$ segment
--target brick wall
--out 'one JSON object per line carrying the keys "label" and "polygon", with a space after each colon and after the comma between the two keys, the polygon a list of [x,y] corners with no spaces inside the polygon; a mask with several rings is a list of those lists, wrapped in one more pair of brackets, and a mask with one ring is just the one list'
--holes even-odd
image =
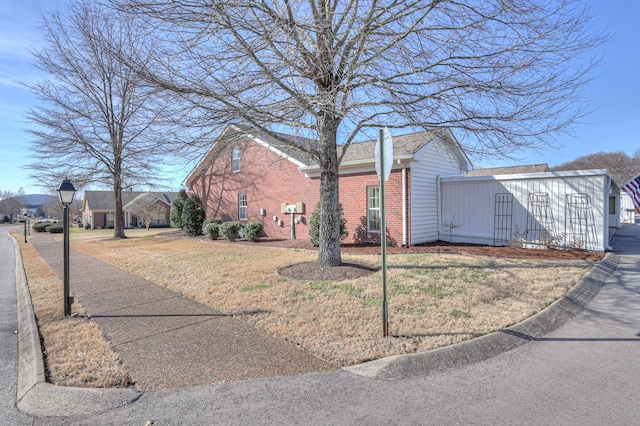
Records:
{"label": "brick wall", "polygon": [[[238,194],[243,193],[247,194],[247,208],[248,220],[240,222],[246,223],[256,221],[263,222],[266,235],[271,238],[290,238],[290,215],[280,213],[281,203],[292,203],[303,202],[307,206],[304,214],[300,215],[301,221],[296,227],[296,236],[300,239],[308,239],[308,227],[309,219],[319,199],[319,178],[308,178],[298,170],[298,166],[252,140],[242,140],[224,148],[207,168],[191,182],[190,190],[201,196],[207,219],[217,218],[223,221],[238,220]],[[367,186],[376,186],[380,183],[374,170],[370,172],[341,175],[339,184],[340,198],[344,210],[349,235],[345,242],[350,243],[380,243],[380,233],[367,233]],[[402,245],[402,177],[401,170],[393,170],[386,184],[386,218],[388,245]],[[232,172],[231,156],[233,147],[237,145],[241,147],[240,171]],[[266,216],[260,216],[260,209],[266,209]],[[407,232],[411,229],[408,217]],[[278,217],[278,223],[273,220],[274,216]],[[280,220],[284,222],[283,226],[278,225]],[[407,180],[409,180],[409,172],[407,168]],[[410,191],[407,187],[407,198]]]}
{"label": "brick wall", "polygon": [[[350,233],[347,242],[380,244],[380,232],[367,232],[367,186],[378,186],[380,182],[375,171],[362,173],[341,175],[339,184],[340,198],[347,221],[347,229]],[[385,200],[387,239],[387,245],[402,245],[402,170],[392,170],[387,182],[385,182]],[[407,222],[407,233],[409,233],[410,223],[408,217]],[[407,168],[407,181],[409,178],[409,172]],[[407,198],[409,192],[407,187]]]}
{"label": "brick wall", "polygon": [[[296,227],[297,238],[308,239],[308,224],[309,218],[319,198],[319,181],[307,178],[298,169],[297,165],[259,144],[249,140],[241,140],[225,147],[216,157],[213,163],[206,168],[191,184],[190,190],[198,194],[202,199],[207,219],[219,219],[223,221],[238,220],[238,194],[243,193],[247,195],[247,219],[240,222],[245,223],[257,221],[263,222],[265,234],[271,238],[290,238],[290,215],[281,213],[281,203],[305,203],[306,210],[300,215],[301,221]],[[235,145],[241,146],[240,172],[231,172],[231,152]],[[260,209],[267,211],[265,216],[260,216]],[[279,221],[273,220],[274,215]],[[282,219],[283,225],[279,224]]]}

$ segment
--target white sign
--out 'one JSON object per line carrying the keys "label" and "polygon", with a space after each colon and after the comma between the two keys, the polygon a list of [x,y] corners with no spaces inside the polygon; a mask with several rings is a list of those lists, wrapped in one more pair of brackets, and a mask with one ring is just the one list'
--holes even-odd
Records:
{"label": "white sign", "polygon": [[[385,127],[382,132],[382,141],[378,138],[375,148],[375,166],[376,172],[380,180],[387,181],[389,177],[393,163],[393,145],[392,138],[388,129]],[[382,170],[381,161],[381,157],[384,157],[384,170]],[[381,153],[380,149],[384,149],[384,153]]]}

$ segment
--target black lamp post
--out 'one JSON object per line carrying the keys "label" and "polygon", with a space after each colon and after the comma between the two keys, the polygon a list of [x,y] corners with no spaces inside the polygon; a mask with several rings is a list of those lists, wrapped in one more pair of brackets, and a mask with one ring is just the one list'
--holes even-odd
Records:
{"label": "black lamp post", "polygon": [[24,242],[27,243],[28,223],[27,225],[28,215],[26,212],[24,215],[24,225],[25,223],[24,232]]}
{"label": "black lamp post", "polygon": [[68,179],[64,179],[57,190],[60,201],[64,207],[63,211],[64,251],[64,271],[63,288],[64,316],[71,316],[71,305],[73,301],[73,297],[69,295],[69,206],[73,201],[76,190],[72,183]]}

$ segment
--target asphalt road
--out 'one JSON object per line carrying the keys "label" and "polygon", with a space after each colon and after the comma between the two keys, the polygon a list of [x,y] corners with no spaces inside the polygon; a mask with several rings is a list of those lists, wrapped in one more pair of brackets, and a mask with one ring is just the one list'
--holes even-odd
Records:
{"label": "asphalt road", "polygon": [[[621,230],[614,245],[622,253],[619,265],[587,308],[562,327],[544,337],[485,361],[451,370],[395,381],[374,380],[342,371],[258,380],[242,381],[147,393],[133,404],[92,416],[61,419],[34,419],[34,424],[109,424],[144,425],[146,420],[154,420],[154,425],[209,424],[242,425],[273,424],[349,424],[386,425],[390,424],[539,425],[637,425],[640,418],[640,234],[634,227]],[[10,342],[14,352],[2,350],[3,361],[15,356],[15,338],[3,326],[2,339]],[[25,419],[5,404],[1,419],[18,423]],[[2,400],[10,395],[11,378],[2,374]],[[3,281],[2,299],[3,314],[10,297],[5,300],[5,273],[11,269],[2,265]],[[4,264],[6,239],[3,234],[1,250]]]}
{"label": "asphalt road", "polygon": [[16,406],[17,373],[18,353],[16,299],[14,244],[8,235],[9,229],[17,229],[17,226],[2,226],[0,230],[0,363],[0,425],[25,425],[32,424],[32,420],[28,416],[18,413]]}

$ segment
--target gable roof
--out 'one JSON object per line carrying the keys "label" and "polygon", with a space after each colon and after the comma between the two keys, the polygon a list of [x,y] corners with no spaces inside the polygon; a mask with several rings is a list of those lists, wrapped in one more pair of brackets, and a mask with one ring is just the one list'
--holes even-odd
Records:
{"label": "gable roof", "polygon": [[[396,136],[392,136],[393,142],[393,154],[394,158],[412,156],[423,147],[434,139],[441,131],[424,131],[422,132],[414,133]],[[359,142],[350,144],[342,160],[342,163],[349,163],[354,161],[369,160],[375,160],[375,147],[377,140],[368,140],[370,141]]]}
{"label": "gable roof", "polygon": [[[437,140],[441,140],[447,143],[452,149],[457,160],[461,163],[471,165],[471,162],[462,148],[454,136],[449,129],[433,129],[435,130],[424,131],[401,135],[392,136],[393,142],[393,156],[394,162],[403,160],[408,161],[413,160],[416,154],[426,146]],[[375,164],[375,147],[377,140],[370,140],[368,141],[351,143],[348,148],[340,164],[340,168],[344,168],[364,166],[371,167]],[[319,166],[314,163],[313,165],[301,168],[301,171],[313,173],[319,171]]]}
{"label": "gable roof", "polygon": [[[308,165],[314,163],[313,157],[309,154],[293,147],[292,145],[287,144],[264,132],[259,131],[248,134],[259,142],[265,144],[276,152],[288,157],[296,162],[300,163],[299,166]],[[313,150],[317,149],[317,141],[297,136],[275,133],[282,138],[297,146],[303,147],[307,149]]]}
{"label": "gable roof", "polygon": [[549,172],[550,171],[548,166],[545,162],[541,164],[525,165],[490,168],[472,170],[468,172],[468,176],[484,176],[501,175],[512,174],[535,173]]}
{"label": "gable roof", "polygon": [[[292,145],[302,146],[308,150],[316,150],[319,142],[307,138],[279,133],[274,133],[281,138],[288,141],[288,144],[270,134],[252,129],[229,125],[222,133],[203,157],[187,176],[183,183],[186,186],[213,161],[222,149],[240,138],[248,138],[260,144],[297,165],[304,172],[319,170],[319,165],[312,155],[297,149]],[[440,138],[450,143],[456,148],[458,160],[471,165],[470,161],[449,129],[435,129],[432,130],[393,136],[394,160],[410,160],[421,149],[436,139]],[[375,164],[375,148],[376,140],[350,143],[339,167],[345,166]]]}
{"label": "gable roof", "polygon": [[[111,211],[115,210],[115,196],[113,191],[104,191],[84,190],[84,197],[83,210],[88,208],[94,211],[101,211],[99,210]],[[141,195],[150,194],[170,206],[173,201],[179,192],[160,192],[138,191],[122,191],[122,199],[123,207],[130,203],[136,198]]]}
{"label": "gable roof", "polygon": [[133,198],[126,204],[123,201],[123,209],[127,209],[131,205],[135,203],[139,200],[149,196],[153,197],[154,200],[151,202],[160,201],[166,205],[171,206],[173,200],[177,196],[177,192],[141,192]]}

